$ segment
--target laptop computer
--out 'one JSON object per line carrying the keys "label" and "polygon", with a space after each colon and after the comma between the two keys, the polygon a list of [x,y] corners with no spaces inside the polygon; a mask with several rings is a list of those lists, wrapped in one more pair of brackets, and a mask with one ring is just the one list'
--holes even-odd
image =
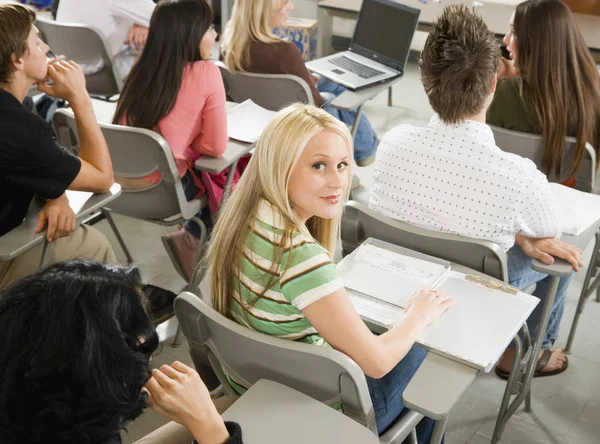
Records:
{"label": "laptop computer", "polygon": [[418,22],[420,10],[389,0],[363,0],[354,34],[349,50],[309,62],[306,65],[309,70],[346,87],[352,90],[358,90],[403,75],[403,71],[410,52],[410,47]]}

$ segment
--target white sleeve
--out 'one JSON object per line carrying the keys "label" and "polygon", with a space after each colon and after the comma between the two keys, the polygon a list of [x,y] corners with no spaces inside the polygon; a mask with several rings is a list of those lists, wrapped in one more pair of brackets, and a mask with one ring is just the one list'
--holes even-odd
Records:
{"label": "white sleeve", "polygon": [[152,0],[111,0],[111,13],[116,16],[126,18],[141,26],[149,27],[150,19],[156,5]]}
{"label": "white sleeve", "polygon": [[545,175],[537,169],[535,165],[531,160],[527,160],[528,163],[523,172],[523,187],[519,195],[519,201],[517,206],[516,223],[515,227],[518,233],[532,238],[553,237],[561,233],[563,218],[560,206],[554,195]]}

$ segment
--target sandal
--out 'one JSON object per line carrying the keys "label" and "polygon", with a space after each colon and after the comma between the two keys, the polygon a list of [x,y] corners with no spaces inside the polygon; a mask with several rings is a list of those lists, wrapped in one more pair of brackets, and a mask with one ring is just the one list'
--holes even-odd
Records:
{"label": "sandal", "polygon": [[[567,356],[563,367],[549,371],[543,371],[543,369],[548,363],[551,356],[552,352],[551,350],[543,350],[542,356],[538,359],[533,377],[544,377],[559,374],[565,371],[568,367],[569,362]],[[496,375],[502,379],[507,380],[510,374],[510,371],[506,371],[496,366],[495,371]]]}

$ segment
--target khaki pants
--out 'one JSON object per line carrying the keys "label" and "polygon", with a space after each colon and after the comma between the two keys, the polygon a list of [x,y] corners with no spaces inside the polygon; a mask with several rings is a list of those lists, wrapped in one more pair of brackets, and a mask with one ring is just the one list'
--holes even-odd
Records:
{"label": "khaki pants", "polygon": [[[191,444],[194,439],[190,432],[183,426],[174,422],[169,422],[143,438],[142,438],[133,444]],[[221,414],[235,402],[239,398],[236,396],[224,396],[213,401],[218,412]]]}
{"label": "khaki pants", "polygon": [[[91,259],[107,263],[116,263],[116,257],[109,242],[102,233],[89,226],[81,225],[71,235],[59,239],[51,243],[46,266],[71,259],[82,258]],[[0,261],[0,290],[5,288],[14,282],[38,271],[44,244],[40,244],[24,253],[11,261]]]}

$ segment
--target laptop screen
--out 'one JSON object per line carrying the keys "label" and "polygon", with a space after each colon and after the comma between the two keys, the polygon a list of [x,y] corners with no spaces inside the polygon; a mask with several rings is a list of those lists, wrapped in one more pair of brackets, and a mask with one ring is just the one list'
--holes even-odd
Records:
{"label": "laptop screen", "polygon": [[403,5],[394,1],[386,0],[363,0],[363,2],[353,39],[351,49],[362,55],[394,67],[402,69],[408,57],[413,36],[417,26],[420,10]]}

